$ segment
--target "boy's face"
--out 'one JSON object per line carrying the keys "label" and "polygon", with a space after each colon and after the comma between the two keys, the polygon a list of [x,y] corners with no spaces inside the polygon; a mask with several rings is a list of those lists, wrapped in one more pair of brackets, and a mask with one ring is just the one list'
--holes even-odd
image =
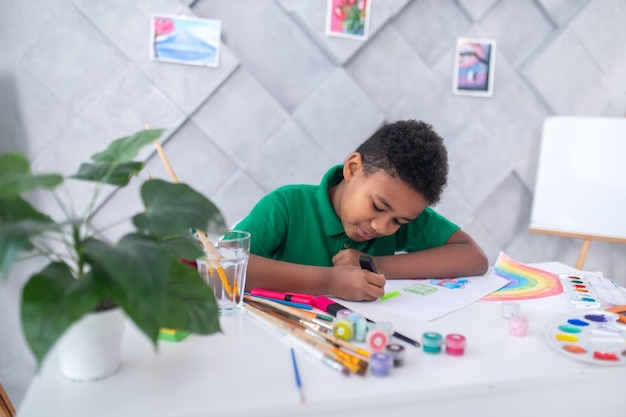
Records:
{"label": "boy's face", "polygon": [[385,172],[380,170],[368,175],[364,174],[362,160],[360,154],[354,153],[349,157],[344,166],[344,176],[345,184],[339,193],[335,209],[340,218],[347,236],[354,241],[366,241],[375,238],[394,234],[401,226],[413,220],[427,207],[428,203],[424,197],[400,179],[389,175]]}

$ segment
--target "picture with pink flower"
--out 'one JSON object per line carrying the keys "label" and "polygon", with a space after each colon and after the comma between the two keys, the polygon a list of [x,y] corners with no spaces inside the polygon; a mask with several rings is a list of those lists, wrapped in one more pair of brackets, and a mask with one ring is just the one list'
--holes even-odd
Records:
{"label": "picture with pink flower", "polygon": [[370,6],[371,0],[328,0],[326,27],[326,34],[332,36],[336,36],[357,39],[363,39],[367,38],[369,22]]}

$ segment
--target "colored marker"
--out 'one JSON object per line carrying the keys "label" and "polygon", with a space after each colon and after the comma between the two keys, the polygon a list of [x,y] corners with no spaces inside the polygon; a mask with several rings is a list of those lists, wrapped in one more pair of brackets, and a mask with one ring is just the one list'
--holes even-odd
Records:
{"label": "colored marker", "polygon": [[361,255],[359,258],[360,267],[363,269],[369,270],[370,272],[377,273],[377,270],[373,262],[373,259],[369,256],[365,255]]}
{"label": "colored marker", "polygon": [[[332,315],[332,316],[336,317],[338,311],[348,308],[326,297],[322,296],[318,296],[313,298],[313,306]],[[419,342],[408,337],[395,331],[394,330],[393,336],[410,344],[416,347],[420,346]],[[374,321],[367,318],[364,319],[371,323],[375,323]]]}
{"label": "colored marker", "polygon": [[274,299],[292,302],[296,303],[312,305],[313,299],[314,298],[312,295],[296,293],[288,292],[281,292],[263,289],[257,288],[253,288],[250,292],[252,295],[257,296]]}
{"label": "colored marker", "polygon": [[256,295],[253,296],[255,297],[268,300],[281,304],[306,310],[311,310],[313,305],[300,303],[278,299]]}

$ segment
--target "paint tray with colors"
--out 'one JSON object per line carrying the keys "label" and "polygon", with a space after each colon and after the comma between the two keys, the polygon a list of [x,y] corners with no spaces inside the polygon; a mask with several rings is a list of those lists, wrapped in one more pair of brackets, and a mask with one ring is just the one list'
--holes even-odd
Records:
{"label": "paint tray with colors", "polygon": [[575,307],[596,309],[600,308],[600,297],[589,283],[588,279],[582,275],[563,274],[559,275],[564,291],[570,301]]}
{"label": "paint tray with colors", "polygon": [[618,322],[618,314],[602,310],[592,310],[582,311],[571,312],[556,319],[546,327],[545,336],[550,346],[562,353],[572,358],[583,361],[603,365],[626,365],[626,326]]}

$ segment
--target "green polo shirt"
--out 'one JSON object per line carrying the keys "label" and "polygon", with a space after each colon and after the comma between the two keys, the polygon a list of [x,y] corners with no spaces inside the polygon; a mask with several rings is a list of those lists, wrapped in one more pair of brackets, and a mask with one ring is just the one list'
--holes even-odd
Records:
{"label": "green polo shirt", "polygon": [[249,214],[236,225],[236,229],[251,232],[251,253],[264,257],[299,264],[318,266],[332,266],[332,257],[342,249],[352,248],[374,256],[391,255],[399,251],[414,252],[443,245],[459,227],[429,208],[411,222],[402,226],[394,235],[377,238],[363,242],[356,242],[346,236],[341,222],[333,210],[328,194],[328,189],[343,180],[342,164],[330,169],[324,176],[320,185],[289,185],[278,188],[261,199],[254,207]]}

